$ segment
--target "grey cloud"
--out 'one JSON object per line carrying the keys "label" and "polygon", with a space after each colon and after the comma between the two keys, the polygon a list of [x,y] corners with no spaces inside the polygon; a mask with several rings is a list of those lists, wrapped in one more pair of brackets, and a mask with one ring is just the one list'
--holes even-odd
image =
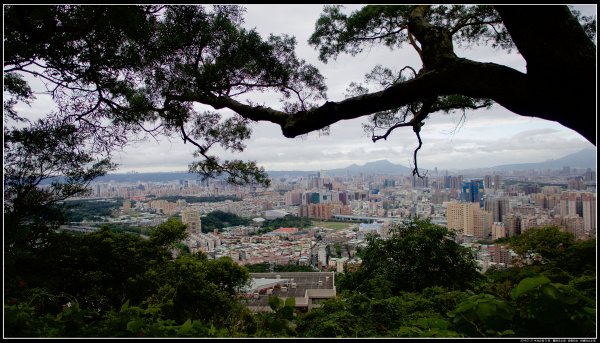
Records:
{"label": "grey cloud", "polygon": [[[421,133],[423,146],[419,153],[419,167],[448,169],[491,166],[501,164],[533,162],[555,159],[593,145],[583,139],[576,133],[555,123],[516,115],[495,104],[492,109],[468,112],[463,123],[460,113],[449,115],[435,114],[428,119]],[[368,119],[364,118],[339,122],[331,126],[331,135],[323,136],[313,133],[301,138],[289,139],[282,136],[279,126],[269,123],[258,123],[253,125],[253,135],[243,153],[235,155],[218,149],[212,152],[223,158],[232,159],[255,160],[269,170],[307,170],[340,168],[355,163],[359,164],[380,159],[385,159],[408,166],[418,142],[410,128],[397,130],[387,140],[374,143],[365,135],[361,126]],[[354,57],[342,55],[326,64],[318,61],[318,52],[306,42],[314,29],[314,25],[322,10],[323,5],[247,5],[246,28],[255,28],[266,38],[269,33],[294,35],[298,41],[297,55],[318,67],[326,78],[329,100],[338,101],[343,99],[346,88],[351,81],[362,81],[365,74],[378,64],[398,69],[406,65],[421,66],[410,46],[393,52],[386,48],[374,48]],[[125,151],[123,160],[127,167],[164,165],[166,169],[179,166],[178,170],[185,170],[192,159],[192,148],[175,141],[171,144],[149,142],[146,146]],[[460,55],[480,61],[505,64],[522,71],[526,69],[521,55],[485,48],[474,48],[459,52]],[[252,100],[276,108],[280,106],[277,95],[262,93],[251,96]],[[357,9],[363,5],[350,5],[351,9]]]}

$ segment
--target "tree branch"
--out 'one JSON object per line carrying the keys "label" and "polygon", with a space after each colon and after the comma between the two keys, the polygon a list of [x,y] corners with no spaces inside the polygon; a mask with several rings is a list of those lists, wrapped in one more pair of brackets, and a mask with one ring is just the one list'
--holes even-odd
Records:
{"label": "tree branch", "polygon": [[[342,120],[354,119],[363,116],[400,107],[426,98],[444,95],[461,94],[475,98],[489,98],[515,112],[538,112],[537,107],[532,104],[527,85],[526,75],[507,67],[491,63],[483,63],[457,58],[452,65],[440,70],[433,70],[419,75],[413,79],[393,85],[381,91],[349,98],[339,102],[327,102],[321,106],[307,111],[302,111],[292,114],[265,107],[246,105],[234,99],[225,97],[217,97],[194,93],[189,93],[178,96],[172,96],[171,99],[181,101],[195,101],[209,105],[216,109],[228,108],[248,119],[256,121],[267,121],[280,125],[284,136],[292,138],[318,130]],[[548,118],[548,113],[539,113],[540,118]]]}
{"label": "tree branch", "polygon": [[417,156],[418,150],[420,150],[422,146],[422,140],[420,136],[420,130],[421,126],[420,125],[416,125],[414,126],[413,127],[413,131],[414,131],[419,143],[418,147],[414,150],[413,155],[414,167],[412,172],[414,177],[414,175],[416,175],[420,178],[424,178],[426,175],[421,176],[421,175],[418,168],[417,161]]}

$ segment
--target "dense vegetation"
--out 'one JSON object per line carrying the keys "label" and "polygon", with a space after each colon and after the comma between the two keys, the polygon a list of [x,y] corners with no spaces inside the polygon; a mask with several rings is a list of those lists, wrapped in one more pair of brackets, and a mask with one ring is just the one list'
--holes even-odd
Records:
{"label": "dense vegetation", "polygon": [[201,231],[204,233],[213,232],[215,229],[221,231],[225,227],[243,225],[248,225],[252,220],[240,217],[235,214],[221,211],[213,211],[202,217]]}
{"label": "dense vegetation", "polygon": [[[554,228],[529,229],[524,235],[516,237],[511,246],[525,258],[531,255],[542,256],[531,260],[531,264],[512,267],[505,270],[490,269],[483,275],[477,275],[469,252],[447,238],[451,237],[444,229],[421,220],[400,226],[388,241],[379,241],[372,236],[363,254],[363,265],[355,272],[338,276],[337,283],[341,295],[300,318],[297,329],[300,336],[311,337],[594,337],[596,328],[595,309],[596,294],[595,240],[574,241],[572,236]],[[548,249],[558,245],[565,248]]]}
{"label": "dense vegetation", "polygon": [[175,243],[185,237],[185,228],[178,220],[172,219],[154,229],[147,241],[136,235],[112,232],[106,227],[97,232],[84,235],[52,234],[43,245],[35,247],[23,247],[5,262],[5,335],[12,337],[78,337],[158,335],[183,334],[187,327],[185,323],[189,317],[195,320],[192,332],[211,329],[211,324],[222,328],[237,324],[228,321],[228,315],[236,314],[243,315],[247,312],[233,297],[248,280],[248,272],[228,258],[209,260],[202,254],[182,254],[173,260],[171,252]]}
{"label": "dense vegetation", "polygon": [[253,233],[251,234],[260,234],[267,233],[280,228],[285,227],[290,227],[297,228],[300,230],[311,226],[311,219],[290,215],[289,214],[281,218],[277,218],[269,220],[266,220],[262,223],[261,228]]}
{"label": "dense vegetation", "polygon": [[[139,226],[121,223],[105,223],[101,226],[106,228],[115,233],[127,233],[144,235],[148,235],[156,228],[151,226]],[[175,215],[174,218],[178,218]]]}
{"label": "dense vegetation", "polygon": [[426,221],[414,221],[393,229],[391,238],[384,240],[371,235],[368,239],[368,247],[362,252],[363,262],[359,270],[338,280],[338,285],[344,289],[355,290],[373,297],[375,291],[389,296],[396,295],[401,291],[419,291],[429,287],[443,286],[451,290],[460,289],[466,289],[480,278],[473,254],[469,249],[456,244],[453,233],[449,233],[447,229],[430,223]]}
{"label": "dense vegetation", "polygon": [[[185,235],[184,225],[173,218],[151,231],[149,239],[145,240],[136,235],[116,233],[105,227],[98,232],[82,235],[54,233],[40,246],[23,246],[5,261],[5,335],[9,337],[505,337],[593,337],[596,328],[595,311],[596,289],[595,240],[576,241],[556,228],[531,229],[512,244],[524,259],[530,257],[531,264],[500,270],[491,269],[483,275],[478,273],[471,253],[451,240],[453,234],[422,219],[403,223],[387,241],[370,236],[363,264],[357,271],[337,275],[338,297],[305,314],[294,314],[292,302],[269,299],[273,312],[252,314],[234,296],[248,282],[248,272],[266,271],[268,264],[240,267],[228,258],[209,260],[202,253],[192,255],[180,249],[175,259],[171,252]],[[276,271],[296,271],[297,266],[276,266]],[[564,248],[556,250],[547,249],[557,244]],[[447,257],[447,264],[437,260]]]}
{"label": "dense vegetation", "polygon": [[65,202],[66,211],[65,216],[67,222],[96,221],[105,221],[105,217],[110,217],[113,215],[113,211],[123,206],[123,198],[118,198],[113,200],[70,200]]}

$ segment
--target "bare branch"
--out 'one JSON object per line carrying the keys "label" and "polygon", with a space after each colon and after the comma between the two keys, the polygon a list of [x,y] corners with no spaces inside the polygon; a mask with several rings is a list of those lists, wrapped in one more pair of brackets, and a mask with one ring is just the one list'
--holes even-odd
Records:
{"label": "bare branch", "polygon": [[413,125],[413,130],[415,133],[417,137],[419,143],[418,147],[414,150],[413,155],[414,167],[412,173],[420,178],[425,178],[426,174],[422,176],[420,175],[417,163],[417,156],[418,150],[420,150],[422,146],[422,141],[420,135],[420,130],[421,126],[422,125],[418,124],[414,126]]}
{"label": "bare branch", "polygon": [[482,25],[487,25],[491,27],[498,33],[495,28],[493,24],[499,24],[503,22],[499,20],[492,20],[490,21],[481,21],[465,23],[459,26],[457,26],[452,30],[451,31],[452,34],[454,34],[461,29],[469,26]]}
{"label": "bare branch", "polygon": [[410,122],[403,123],[399,123],[394,125],[389,128],[388,129],[385,134],[378,136],[380,135],[373,135],[372,140],[374,142],[375,142],[382,139],[387,140],[387,138],[391,133],[393,131],[398,128],[403,127],[412,126],[414,125],[411,120]]}

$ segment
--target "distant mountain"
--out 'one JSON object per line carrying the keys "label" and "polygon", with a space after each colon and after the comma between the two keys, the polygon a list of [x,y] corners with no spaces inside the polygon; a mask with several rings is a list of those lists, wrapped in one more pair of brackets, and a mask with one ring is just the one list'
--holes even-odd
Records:
{"label": "distant mountain", "polygon": [[597,153],[595,149],[584,149],[580,151],[555,160],[550,160],[542,162],[534,163],[511,164],[505,165],[501,165],[489,168],[495,170],[515,170],[538,169],[562,169],[565,165],[574,168],[590,168],[595,169],[596,167]]}
{"label": "distant mountain", "polygon": [[370,174],[375,175],[379,174],[398,175],[405,175],[411,173],[411,169],[399,164],[395,164],[390,162],[386,160],[377,160],[379,161],[369,162],[361,166],[356,164],[353,164],[345,168],[335,169],[330,170],[326,171],[327,174],[335,176],[355,175],[364,174]]}
{"label": "distant mountain", "polygon": [[304,178],[308,177],[308,175],[317,173],[317,171],[267,171],[267,173],[270,177],[274,179],[279,178],[295,178],[304,177]]}
{"label": "distant mountain", "polygon": [[[394,175],[403,175],[411,173],[411,169],[401,165],[392,163],[386,160],[378,160],[380,161],[369,162],[363,165],[353,164],[347,167],[327,170],[321,170],[328,176],[354,176],[362,174],[368,174],[375,175],[379,174]],[[312,174],[316,174],[318,171],[268,171],[268,173],[272,178],[287,177],[307,177]]]}
{"label": "distant mountain", "polygon": [[[501,165],[488,168],[478,168],[478,170],[484,170],[488,171],[499,170],[554,169],[561,169],[565,166],[569,166],[573,168],[589,168],[596,169],[596,149],[585,149],[580,151],[555,160],[550,160],[543,162]],[[412,169],[399,164],[395,164],[385,160],[378,160],[361,165],[353,164],[347,167],[322,171],[329,176],[355,176],[360,174],[371,175],[383,174],[392,175],[411,175]],[[120,182],[168,182],[182,180],[201,180],[198,175],[185,172],[164,172],[160,173],[143,173],[109,174],[98,178],[94,181],[103,182],[107,182],[111,181]],[[266,171],[271,178],[296,177],[308,177],[308,175],[317,173],[317,171]]]}
{"label": "distant mountain", "polygon": [[[369,162],[363,165],[353,164],[345,168],[341,168],[322,171],[329,176],[353,176],[363,174],[368,174],[375,175],[379,174],[398,175],[410,175],[411,169],[401,165],[397,165],[385,160],[378,160],[380,161]],[[201,180],[197,174],[193,174],[186,172],[157,172],[155,173],[137,173],[115,174],[109,174],[95,179],[96,182],[126,182],[130,183],[141,182],[168,182],[182,180]],[[266,171],[271,178],[296,177],[307,177],[311,174],[316,174],[318,171]]]}
{"label": "distant mountain", "polygon": [[180,180],[200,180],[200,178],[197,174],[193,174],[188,172],[156,172],[154,173],[137,173],[115,174],[108,174],[104,176],[99,177],[94,180],[97,182],[107,182],[111,181],[118,182],[126,182],[130,183],[137,182],[168,182]]}
{"label": "distant mountain", "polygon": [[[480,171],[488,171],[540,169],[561,169],[565,166],[569,166],[573,168],[589,168],[596,169],[596,149],[584,149],[580,151],[555,160],[550,160],[542,162],[500,165],[487,168],[478,168],[462,169],[466,171],[476,169]],[[395,164],[385,160],[379,160],[361,165],[353,164],[347,167],[322,171],[331,176],[354,176],[362,173],[374,175],[380,174],[395,175],[412,175],[412,169],[399,164]],[[267,171],[271,177],[306,177],[310,174],[316,174],[316,171]]]}

